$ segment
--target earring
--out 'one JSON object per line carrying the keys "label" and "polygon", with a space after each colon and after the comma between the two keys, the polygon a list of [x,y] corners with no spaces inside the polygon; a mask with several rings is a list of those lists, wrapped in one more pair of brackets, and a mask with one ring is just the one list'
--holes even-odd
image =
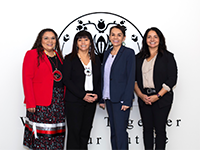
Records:
{"label": "earring", "polygon": [[113,43],[109,42],[109,45],[112,46],[112,44]]}
{"label": "earring", "polygon": [[125,46],[127,44],[124,42],[122,42],[122,45]]}
{"label": "earring", "polygon": [[91,51],[91,45],[89,48],[89,54]]}

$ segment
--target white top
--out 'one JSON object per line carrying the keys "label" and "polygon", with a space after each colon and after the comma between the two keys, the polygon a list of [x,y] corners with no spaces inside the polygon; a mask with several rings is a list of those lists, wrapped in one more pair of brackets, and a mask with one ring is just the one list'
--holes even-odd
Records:
{"label": "white top", "polygon": [[93,77],[92,70],[92,66],[91,59],[87,65],[86,65],[81,61],[84,67],[85,79],[85,83],[84,88],[85,86],[85,91],[93,91]]}

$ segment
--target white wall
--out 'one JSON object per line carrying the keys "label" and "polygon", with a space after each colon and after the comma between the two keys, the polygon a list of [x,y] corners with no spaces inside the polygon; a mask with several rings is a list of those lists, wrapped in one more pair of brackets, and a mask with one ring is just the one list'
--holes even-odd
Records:
{"label": "white wall", "polygon": [[[83,1],[79,0],[74,1],[60,0],[53,1],[49,0],[36,0],[32,1],[22,0],[9,0],[0,2],[0,18],[1,22],[0,29],[1,46],[0,51],[1,56],[0,63],[1,74],[0,75],[0,92],[1,96],[0,113],[0,150],[20,150],[24,149],[22,145],[23,135],[23,126],[20,117],[25,115],[25,108],[23,102],[23,92],[21,78],[22,63],[25,52],[31,48],[39,31],[44,28],[50,27],[60,34],[66,25],[76,18],[85,14],[98,11],[111,12],[122,16],[126,18],[136,25],[143,34],[147,28],[154,26],[158,27],[162,31],[166,38],[167,45],[169,50],[174,53],[178,66],[178,83],[175,92],[175,96],[173,106],[169,118],[172,122],[171,127],[167,127],[169,141],[167,145],[167,149],[172,150],[196,150],[200,149],[199,143],[200,129],[200,120],[198,115],[200,112],[199,108],[200,102],[199,94],[200,72],[199,67],[200,61],[199,56],[200,54],[199,49],[200,21],[199,17],[200,13],[200,1],[196,0],[168,0],[164,1],[158,0],[142,0],[134,1],[130,0],[116,1],[111,0],[91,1],[87,0]],[[105,111],[97,108],[93,131],[92,129],[93,144],[89,145],[90,149],[96,150],[101,149],[110,149],[109,136],[110,132],[103,117],[107,115]],[[132,110],[130,119],[134,120],[133,122],[134,128],[129,131],[131,139],[131,149],[143,150],[142,139],[142,129],[136,124],[140,117],[136,105]],[[100,144],[96,144],[96,138],[100,136],[103,137],[100,141]],[[139,144],[135,143],[135,136],[139,136]],[[178,127],[176,120],[181,120]],[[100,129],[105,133],[102,135]]]}

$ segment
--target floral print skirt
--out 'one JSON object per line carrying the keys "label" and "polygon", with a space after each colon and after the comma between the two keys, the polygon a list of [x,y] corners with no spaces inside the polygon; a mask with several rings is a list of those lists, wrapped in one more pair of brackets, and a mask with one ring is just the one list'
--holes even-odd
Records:
{"label": "floral print skirt", "polygon": [[35,113],[31,113],[27,111],[25,122],[25,126],[24,137],[23,145],[31,149],[36,150],[63,150],[64,146],[65,134],[65,125],[64,104],[64,89],[62,88],[54,87],[53,92],[52,102],[50,106],[36,106],[36,109]]}

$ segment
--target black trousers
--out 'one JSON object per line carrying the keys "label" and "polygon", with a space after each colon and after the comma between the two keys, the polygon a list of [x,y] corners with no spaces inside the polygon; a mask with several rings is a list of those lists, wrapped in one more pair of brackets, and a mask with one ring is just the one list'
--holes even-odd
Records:
{"label": "black trousers", "polygon": [[66,102],[66,110],[67,128],[68,126],[67,133],[67,147],[66,145],[67,150],[87,150],[88,141],[90,136],[90,132],[92,128],[92,125],[95,112],[96,108],[96,103],[88,103],[84,101],[82,102],[84,103],[80,103]]}
{"label": "black trousers", "polygon": [[165,150],[166,140],[166,124],[169,112],[170,112],[171,106],[171,105],[161,108],[159,108],[158,101],[151,105],[147,105],[139,106],[141,116],[143,125],[143,138],[144,142],[145,150],[153,150],[154,148],[154,137],[155,139],[155,150]]}

